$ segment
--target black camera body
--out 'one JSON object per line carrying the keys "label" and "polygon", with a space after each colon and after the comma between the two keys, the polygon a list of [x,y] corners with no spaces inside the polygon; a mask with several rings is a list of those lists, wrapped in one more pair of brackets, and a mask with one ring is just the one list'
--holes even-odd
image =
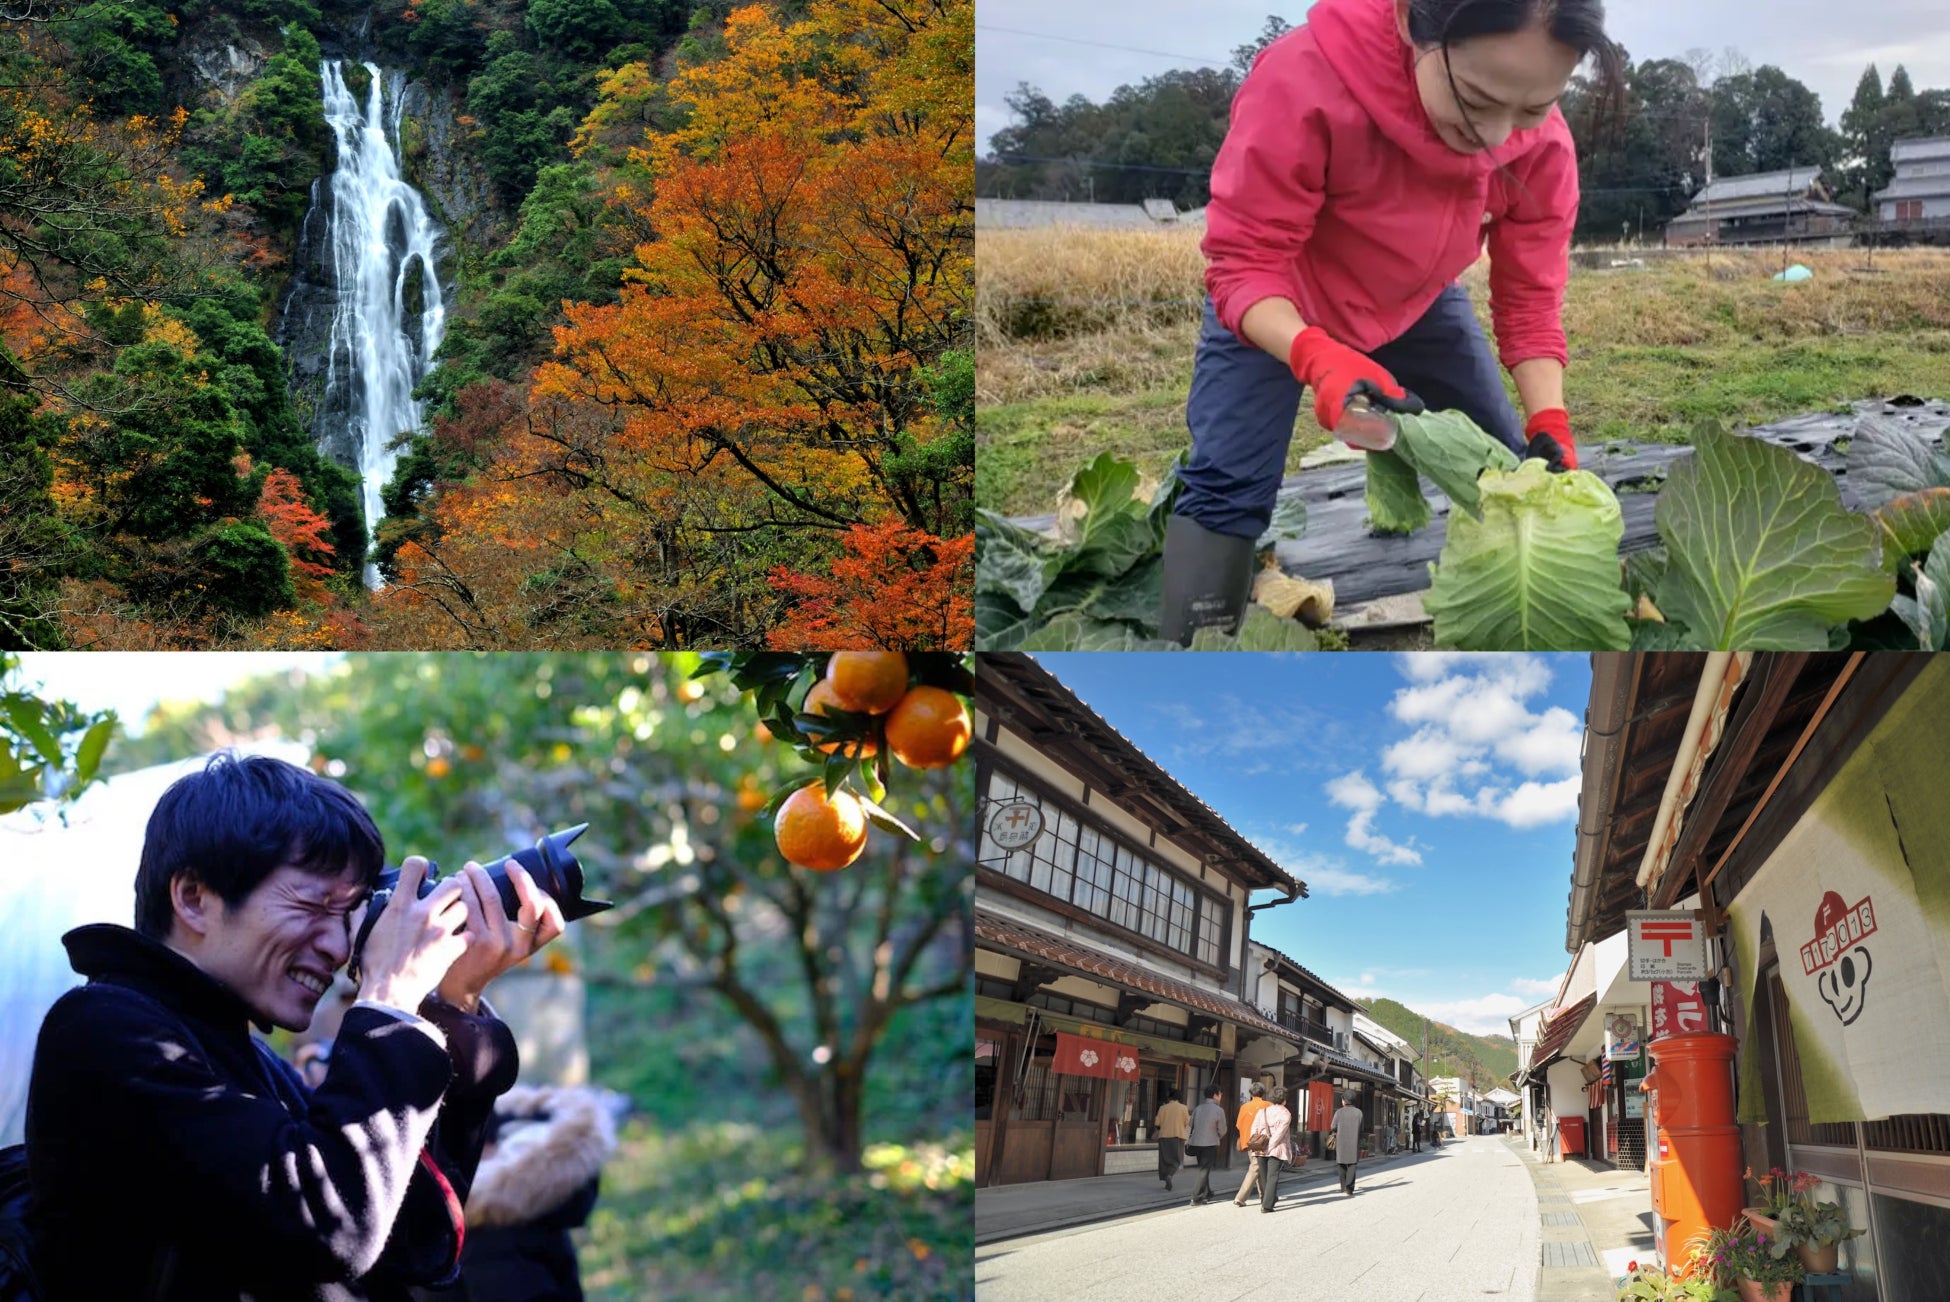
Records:
{"label": "black camera body", "polygon": [[[543,836],[531,847],[481,865],[494,883],[505,914],[511,921],[519,916],[520,902],[506,868],[511,861],[522,865],[538,887],[557,902],[565,922],[573,922],[614,907],[611,902],[584,898],[585,881],[582,866],[568,846],[587,830],[587,823]],[[371,930],[398,887],[399,869],[388,867],[378,878],[353,947],[347,975],[356,983],[362,979],[362,952]],[[439,881],[439,866],[430,862],[416,895],[424,899]]]}

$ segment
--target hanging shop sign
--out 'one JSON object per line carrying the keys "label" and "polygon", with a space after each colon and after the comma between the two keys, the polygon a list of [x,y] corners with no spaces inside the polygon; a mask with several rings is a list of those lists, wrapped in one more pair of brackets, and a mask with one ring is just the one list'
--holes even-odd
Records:
{"label": "hanging shop sign", "polygon": [[1608,1063],[1635,1059],[1640,1055],[1644,1038],[1636,1012],[1606,1013],[1605,1024],[1606,1045],[1605,1054]]}
{"label": "hanging shop sign", "polygon": [[[1950,1037],[1927,1033],[1950,1019],[1950,873],[1945,872],[1944,846],[1950,843],[1950,803],[1943,800],[1944,738],[1950,730],[1950,660],[1933,660],[1850,755],[1732,902],[1733,938],[1743,1002],[1752,1008],[1762,930],[1772,928],[1811,1123],[1950,1112]],[[1741,1054],[1743,1122],[1761,1098],[1757,1054]]]}
{"label": "hanging shop sign", "polygon": [[1059,1032],[1051,1069],[1054,1074],[1082,1076],[1132,1081],[1138,1079],[1138,1057],[1135,1049],[1125,1045]]}
{"label": "hanging shop sign", "polygon": [[1651,988],[1651,1038],[1655,1040],[1672,1034],[1707,1030],[1707,1016],[1704,1002],[1699,995],[1696,982],[1653,982]]}
{"label": "hanging shop sign", "polygon": [[1630,911],[1626,914],[1628,942],[1628,976],[1631,981],[1697,981],[1711,974],[1707,964],[1704,925],[1691,911]]}
{"label": "hanging shop sign", "polygon": [[1044,828],[1044,816],[1039,806],[1023,801],[1011,801],[998,804],[991,814],[988,829],[992,843],[1003,850],[1010,851],[1021,849],[1033,843],[1041,834]]}

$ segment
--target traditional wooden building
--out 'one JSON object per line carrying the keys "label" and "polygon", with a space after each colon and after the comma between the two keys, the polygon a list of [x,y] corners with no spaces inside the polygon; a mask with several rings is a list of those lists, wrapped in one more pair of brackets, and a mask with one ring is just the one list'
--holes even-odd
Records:
{"label": "traditional wooden building", "polygon": [[1692,200],[1688,209],[1667,225],[1665,241],[1672,246],[1707,244],[1734,246],[1788,242],[1848,244],[1857,212],[1834,202],[1821,182],[1819,167],[1800,167],[1777,172],[1724,178],[1711,182]]}
{"label": "traditional wooden building", "polygon": [[1894,174],[1890,185],[1874,196],[1879,218],[1885,223],[1941,221],[1950,221],[1950,135],[1924,138],[1910,138],[1892,142],[1891,153]]}
{"label": "traditional wooden building", "polygon": [[[1683,991],[1692,1021],[1676,1030],[1725,1031],[1734,1037],[1742,1165],[1812,1172],[1822,1180],[1816,1196],[1840,1204],[1863,1236],[1844,1244],[1848,1302],[1949,1297],[1950,1293],[1950,1033],[1950,817],[1943,740],[1950,732],[1950,658],[1915,653],[1772,653],[1595,655],[1566,948],[1587,953],[1624,932],[1628,910],[1684,909],[1695,899],[1714,977]],[[1576,1049],[1605,993],[1601,987],[1545,1024],[1528,1070],[1533,1074]],[[1559,999],[1578,999],[1576,970]],[[1656,1010],[1650,1032],[1655,1055],[1661,1031]]]}
{"label": "traditional wooden building", "polygon": [[1179,1089],[1191,1100],[1213,1081],[1234,1101],[1258,1064],[1285,1061],[1300,1051],[1303,1037],[1253,1006],[1247,995],[1249,925],[1254,910],[1303,899],[1307,889],[1026,655],[985,655],[974,694],[980,838],[976,871],[976,1180],[981,1185],[1076,1178],[1146,1168],[1155,1164],[1155,1115],[1165,1093]]}

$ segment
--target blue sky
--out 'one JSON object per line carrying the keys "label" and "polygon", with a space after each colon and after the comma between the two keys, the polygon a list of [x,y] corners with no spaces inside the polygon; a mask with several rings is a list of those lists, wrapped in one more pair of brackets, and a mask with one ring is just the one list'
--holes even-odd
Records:
{"label": "blue sky", "polygon": [[1044,654],[1035,659],[1161,766],[1307,885],[1311,897],[1254,915],[1253,931],[1350,995],[1386,996],[1465,1030],[1508,1035],[1507,1016],[1552,995],[1568,961],[1563,944],[1575,826],[1579,752],[1590,674],[1588,656],[1313,654],[1309,655]]}

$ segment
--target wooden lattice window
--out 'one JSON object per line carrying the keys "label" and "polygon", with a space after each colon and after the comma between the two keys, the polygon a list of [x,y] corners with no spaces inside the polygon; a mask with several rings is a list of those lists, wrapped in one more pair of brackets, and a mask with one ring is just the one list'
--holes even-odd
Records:
{"label": "wooden lattice window", "polygon": [[1777,970],[1768,977],[1777,1060],[1779,1064],[1788,1140],[1794,1144],[1856,1147],[1855,1124],[1851,1122],[1829,1123],[1811,1123],[1808,1119],[1808,1110],[1789,1012],[1789,1002],[1779,974]]}

